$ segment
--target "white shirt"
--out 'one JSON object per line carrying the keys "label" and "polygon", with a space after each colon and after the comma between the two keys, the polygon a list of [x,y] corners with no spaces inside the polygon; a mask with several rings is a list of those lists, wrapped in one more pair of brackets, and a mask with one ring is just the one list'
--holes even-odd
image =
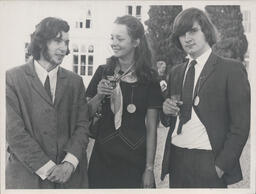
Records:
{"label": "white shirt", "polygon": [[[192,107],[192,111],[191,118],[187,123],[183,124],[182,129],[182,133],[178,135],[177,132],[178,127],[179,123],[179,117],[177,117],[176,125],[174,131],[172,135],[172,144],[173,144],[179,147],[191,149],[197,149],[212,150],[212,149],[207,132],[205,127],[201,122],[194,110]],[[195,66],[195,75],[194,88],[195,90],[196,83],[204,66],[210,55],[212,51],[210,47],[206,52],[196,59],[197,63]],[[183,84],[189,67],[187,66],[184,77]],[[189,57],[189,62],[194,59]]]}
{"label": "white shirt", "polygon": [[46,82],[47,75],[49,75],[50,87],[51,92],[52,96],[52,100],[54,103],[55,95],[57,79],[57,74],[59,67],[60,66],[58,66],[49,72],[46,71],[38,62],[34,60],[35,68],[35,70],[37,74],[39,79],[44,86],[45,80]]}
{"label": "white shirt", "polygon": [[[59,67],[60,66],[58,66],[49,72],[47,72],[35,59],[34,61],[35,71],[38,77],[42,84],[43,86],[44,84],[48,74],[49,75],[50,87],[51,92],[52,96],[52,100],[54,103],[55,95],[57,80],[57,75]],[[43,180],[47,178],[49,173],[48,173],[52,167],[56,165],[52,160],[49,160],[47,163],[36,171],[36,174],[40,176]],[[67,153],[63,161],[62,162],[66,161],[71,163],[73,165],[74,169],[75,170],[79,162],[77,158],[72,154],[71,153]]]}

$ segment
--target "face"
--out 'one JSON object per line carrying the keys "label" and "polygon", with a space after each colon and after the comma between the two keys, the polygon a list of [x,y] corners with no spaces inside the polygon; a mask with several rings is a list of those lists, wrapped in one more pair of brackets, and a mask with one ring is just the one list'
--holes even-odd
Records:
{"label": "face", "polygon": [[111,34],[111,47],[114,53],[114,56],[121,58],[133,57],[135,49],[138,44],[138,41],[134,40],[129,36],[127,28],[125,25],[118,24],[114,24],[114,27]]}
{"label": "face", "polygon": [[194,23],[191,30],[187,32],[183,35],[179,37],[179,40],[185,52],[191,56],[192,58],[196,58],[200,56],[210,47],[208,43],[205,38],[204,34],[201,30],[201,28],[198,22],[194,22]]}
{"label": "face", "polygon": [[44,50],[42,54],[43,56],[43,60],[44,60],[50,63],[54,67],[61,64],[67,52],[68,48],[69,40],[69,36],[67,32],[63,32],[62,30],[62,32],[58,34],[56,38],[53,39],[48,41],[46,45],[46,49]]}
{"label": "face", "polygon": [[159,73],[165,73],[166,69],[166,64],[162,63],[164,64],[161,64],[158,70],[159,70]]}

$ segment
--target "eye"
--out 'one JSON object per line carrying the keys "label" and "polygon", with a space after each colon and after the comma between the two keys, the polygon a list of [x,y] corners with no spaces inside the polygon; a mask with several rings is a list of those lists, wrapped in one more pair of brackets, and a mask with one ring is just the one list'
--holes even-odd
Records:
{"label": "eye", "polygon": [[54,38],[54,41],[58,43],[59,43],[63,40],[59,38],[58,38]]}
{"label": "eye", "polygon": [[190,33],[195,33],[199,31],[200,30],[196,27],[192,28],[189,32]]}

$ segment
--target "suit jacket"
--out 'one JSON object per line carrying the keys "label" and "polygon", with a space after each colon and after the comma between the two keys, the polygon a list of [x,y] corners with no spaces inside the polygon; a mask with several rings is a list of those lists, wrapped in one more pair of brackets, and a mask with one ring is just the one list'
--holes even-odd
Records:
{"label": "suit jacket", "polygon": [[[6,172],[6,188],[10,188],[14,189],[23,188],[29,189],[34,188],[86,188],[88,184],[86,148],[89,141],[88,136],[88,108],[85,96],[85,89],[83,83],[82,78],[67,70],[60,67],[57,76],[57,81],[55,99],[53,104],[45,89],[39,79],[34,69],[33,60],[26,64],[12,69],[6,72],[6,135],[8,147],[8,151],[10,155],[7,161]],[[68,182],[64,184],[55,184],[48,181],[43,181],[35,173],[38,169],[51,160],[58,164],[63,160],[67,152],[71,153],[79,159],[79,164]]]}
{"label": "suit jacket", "polygon": [[[243,64],[237,61],[220,57],[212,53],[208,59],[200,75],[195,87],[194,98],[198,96],[200,100],[198,106],[192,106],[200,120],[206,128],[210,143],[215,156],[215,165],[221,168],[224,172],[223,178],[226,180],[227,184],[232,184],[241,180],[242,176],[239,160],[241,153],[249,135],[250,123],[250,86],[247,78],[247,74]],[[165,126],[170,126],[170,127],[167,137],[162,165],[162,169],[161,180],[169,171],[169,159],[171,155],[170,151],[171,139],[175,127],[176,117],[168,117],[162,113],[161,116],[161,120]],[[181,93],[184,75],[186,67],[186,63],[176,66],[171,70],[168,86],[168,96],[177,93]]]}

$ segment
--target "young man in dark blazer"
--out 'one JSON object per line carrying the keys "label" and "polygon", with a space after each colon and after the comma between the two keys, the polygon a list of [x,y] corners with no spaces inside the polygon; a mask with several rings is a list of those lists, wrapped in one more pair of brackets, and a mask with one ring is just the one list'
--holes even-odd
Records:
{"label": "young man in dark blazer", "polygon": [[6,134],[9,156],[7,160],[6,171],[6,189],[23,189],[86,188],[88,187],[86,150],[88,142],[88,108],[85,97],[85,88],[81,77],[59,66],[62,63],[63,59],[69,52],[68,46],[69,42],[69,26],[67,22],[57,18],[49,17],[44,19],[36,26],[36,30],[31,36],[30,51],[33,57],[27,64],[8,70],[6,74]]}
{"label": "young man in dark blazer", "polygon": [[[250,88],[245,68],[243,64],[237,61],[220,57],[213,53],[211,47],[216,41],[214,28],[211,22],[203,11],[195,8],[190,8],[180,13],[176,18],[174,22],[172,39],[179,49],[183,49],[188,55],[188,61],[172,68],[168,84],[168,96],[163,104],[163,113],[161,116],[161,120],[164,125],[170,127],[166,142],[162,167],[162,180],[169,172],[170,188],[225,188],[230,184],[236,183],[242,179],[242,175],[239,160],[242,151],[248,137],[250,126]],[[181,96],[180,99],[174,98],[175,95]]]}

